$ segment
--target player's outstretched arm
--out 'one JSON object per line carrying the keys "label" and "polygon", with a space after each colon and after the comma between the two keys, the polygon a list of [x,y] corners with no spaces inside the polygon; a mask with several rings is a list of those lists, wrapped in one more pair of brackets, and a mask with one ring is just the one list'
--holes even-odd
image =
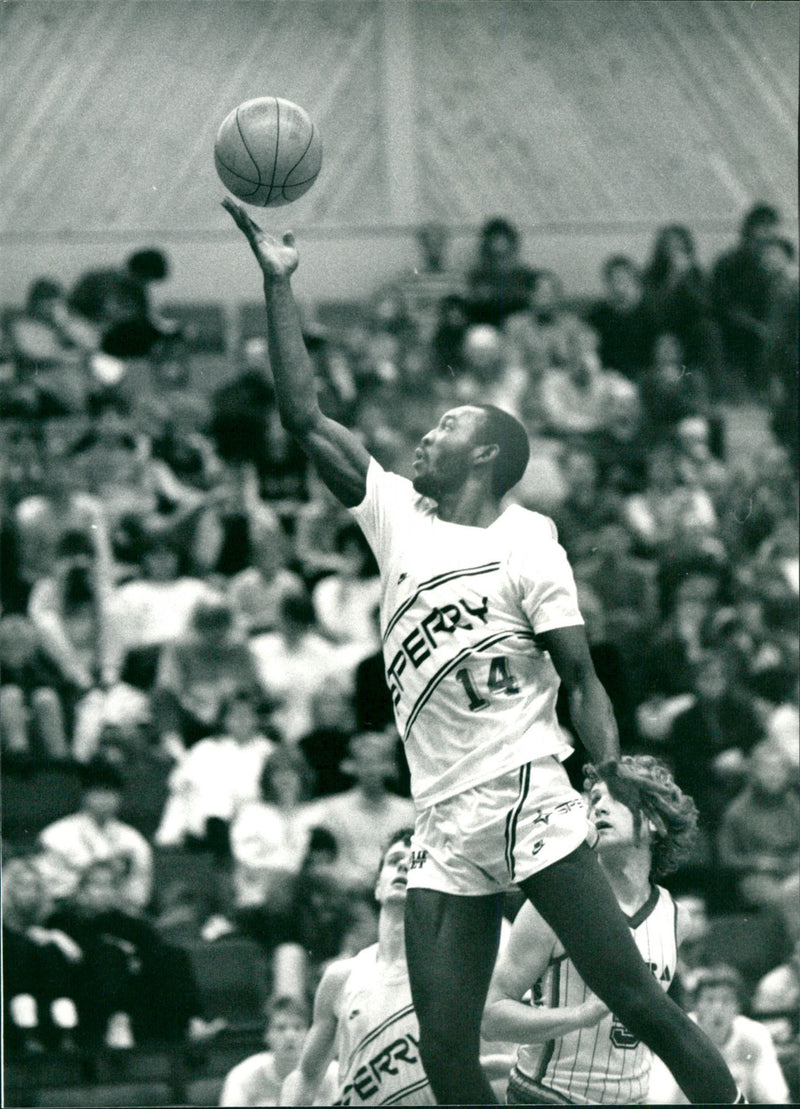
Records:
{"label": "player's outstretched arm", "polygon": [[515,919],[509,940],[497,961],[488,993],[481,1031],[486,1040],[501,1040],[519,1044],[534,1043],[560,1037],[571,1031],[592,1026],[608,1013],[607,1007],[595,997],[578,1006],[558,1008],[536,1007],[523,1001],[523,997],[544,972],[554,952],[557,941],[554,933],[530,903],[524,903]]}
{"label": "player's outstretched arm", "polygon": [[338,1026],[339,1004],[343,988],[351,968],[351,960],[346,959],[331,964],[324,973],[315,996],[312,1024],[305,1039],[298,1067],[285,1078],[281,1091],[280,1106],[309,1106],[313,1104],[333,1054]]}
{"label": "player's outstretched arm", "polygon": [[304,343],[299,313],[289,281],[300,261],[293,234],[287,231],[279,241],[260,228],[242,207],[226,197],[222,203],[247,239],[263,273],[269,353],[281,422],[310,458],[324,482],[344,505],[351,508],[363,500],[366,490],[366,476],[370,458],[368,451],[356,436],[340,424],[324,415],[318,405],[314,371]]}
{"label": "player's outstretched arm", "polygon": [[596,674],[591,657],[584,627],[577,625],[553,629],[542,633],[537,638],[538,643],[547,650],[566,690],[571,718],[581,740],[596,764],[620,756],[618,729],[609,697]]}

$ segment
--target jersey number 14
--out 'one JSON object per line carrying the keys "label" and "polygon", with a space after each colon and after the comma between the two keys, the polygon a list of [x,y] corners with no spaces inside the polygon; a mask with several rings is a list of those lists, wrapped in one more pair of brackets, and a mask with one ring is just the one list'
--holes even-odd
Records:
{"label": "jersey number 14", "polygon": [[[510,670],[507,657],[501,657],[492,658],[490,663],[487,684],[488,693],[511,695],[519,692],[519,683]],[[470,711],[478,711],[488,706],[490,701],[481,694],[469,667],[463,667],[455,672],[455,677],[462,686],[466,694]]]}

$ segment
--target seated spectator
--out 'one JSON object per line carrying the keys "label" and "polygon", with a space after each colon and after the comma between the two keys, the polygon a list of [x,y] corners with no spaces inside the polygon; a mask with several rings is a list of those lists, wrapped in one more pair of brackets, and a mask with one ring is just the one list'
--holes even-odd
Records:
{"label": "seated spectator", "polygon": [[158,846],[183,846],[190,842],[195,846],[208,849],[222,859],[229,857],[229,827],[239,812],[258,797],[260,778],[266,762],[275,749],[275,744],[261,733],[258,705],[250,690],[238,690],[225,700],[220,710],[218,734],[200,740],[187,752],[173,769],[169,779],[169,795],[155,839]]}
{"label": "seated spectator", "polygon": [[3,917],[2,928],[3,1014],[4,1048],[11,1055],[24,1051],[38,1052],[69,1047],[77,1019],[74,999],[76,991],[75,968],[82,958],[81,950],[60,930],[42,927],[52,907],[41,877],[32,859],[16,858],[4,862],[2,870]]}
{"label": "seated spectator", "polygon": [[653,328],[643,301],[642,279],[636,265],[627,255],[613,255],[604,262],[602,272],[605,295],[603,299],[593,305],[587,314],[587,320],[599,337],[598,355],[604,368],[615,370],[634,381],[638,380],[650,362],[654,337]]}
{"label": "seated spectator", "polygon": [[221,600],[200,600],[194,606],[187,633],[165,644],[161,652],[153,698],[156,725],[162,748],[174,758],[179,759],[187,747],[214,733],[223,703],[237,690],[246,688],[256,699],[263,694],[256,663],[247,641],[234,625],[232,609]]}
{"label": "seated spectator", "polygon": [[234,864],[233,880],[235,901],[239,908],[269,904],[275,909],[285,905],[291,889],[291,882],[298,875],[308,850],[313,813],[307,803],[311,795],[313,775],[300,754],[278,746],[265,761],[258,783],[259,796],[238,809],[231,826],[230,841]]}
{"label": "seated spectator", "polygon": [[273,723],[282,737],[291,744],[296,743],[312,729],[311,705],[314,697],[330,674],[351,674],[358,656],[350,646],[335,646],[322,635],[316,623],[313,605],[309,596],[305,592],[286,596],[280,604],[280,625],[275,631],[254,637],[250,642],[260,680],[270,700],[277,706],[273,715]]}
{"label": "seated spectator", "polygon": [[199,575],[217,577],[222,584],[251,566],[253,549],[269,542],[280,541],[281,527],[278,517],[269,504],[260,497],[258,474],[253,464],[245,463],[223,467],[216,484],[207,496],[194,528],[192,543],[193,562]]}
{"label": "seated spectator", "polygon": [[[700,976],[694,991],[692,1017],[720,1051],[740,1090],[749,1102],[760,1104],[786,1104],[789,1099],[787,1086],[769,1032],[758,1023],[741,1014],[743,986],[740,976],[733,968],[725,966],[710,967]],[[663,1063],[654,1055],[649,1097],[654,1104],[687,1104],[686,1100]]]}
{"label": "seated spectator", "polygon": [[567,552],[571,560],[577,561],[592,549],[596,532],[604,525],[619,519],[619,501],[612,493],[599,487],[597,465],[591,450],[583,445],[565,444],[559,460],[566,490],[566,494],[561,504],[553,508],[552,517],[558,532],[558,540]]}
{"label": "seated spectator", "polygon": [[746,906],[773,910],[780,914],[788,935],[796,939],[799,931],[797,907],[800,888],[800,806],[791,762],[777,744],[768,740],[757,745],[750,754],[745,786],[723,812],[717,842],[720,863],[734,873],[740,898]]}
{"label": "seated spectator", "polygon": [[706,491],[714,502],[715,510],[722,510],[728,482],[728,469],[711,451],[711,428],[709,420],[704,415],[685,416],[674,426],[673,441],[675,448],[675,464],[678,477],[681,483],[689,487],[698,487]]}
{"label": "seated spectator", "polygon": [[335,547],[342,560],[341,569],[321,579],[314,588],[311,595],[319,629],[334,642],[351,644],[367,655],[377,644],[372,613],[380,598],[380,584],[374,557],[359,527],[353,522],[340,528],[337,534]]}
{"label": "seated spectator", "polygon": [[527,352],[526,367],[535,375],[545,370],[568,366],[574,359],[573,347],[575,334],[581,332],[581,322],[576,314],[565,308],[563,286],[557,274],[548,270],[540,270],[534,275],[530,299],[529,310],[511,317],[506,321],[505,330],[507,335],[514,335]]}
{"label": "seated spectator", "polygon": [[641,643],[644,631],[651,628],[657,616],[657,596],[652,566],[632,555],[632,536],[621,523],[610,521],[599,527],[595,533],[593,546],[583,558],[575,562],[573,567],[576,580],[587,583],[603,605],[609,639],[624,649],[635,643]]}
{"label": "seated spectator", "polygon": [[654,336],[651,359],[639,377],[639,387],[645,422],[645,433],[651,444],[660,444],[671,437],[677,424],[686,417],[707,415],[710,411],[707,383],[701,370],[688,368],[684,359],[684,353],[679,339],[673,334],[665,332]]}
{"label": "seated spectator", "polygon": [[[350,778],[341,771],[340,764],[346,756],[349,742],[356,730],[364,730],[357,726],[352,684],[335,674],[327,678],[313,698],[311,704],[312,728],[299,742],[298,746],[314,775],[314,798],[344,791],[351,783]],[[393,721],[390,702],[390,718],[386,723]],[[361,662],[356,669],[356,676],[360,672]],[[380,675],[384,676],[382,661]],[[375,654],[381,654],[379,647]]]}
{"label": "seated spectator", "polygon": [[732,682],[725,659],[715,652],[701,655],[697,663],[694,684],[695,699],[693,704],[676,715],[669,730],[667,754],[680,787],[692,796],[702,817],[702,828],[711,835],[715,833],[723,810],[743,783],[747,755],[763,736],[761,723],[751,699]]}
{"label": "seated spectator", "polygon": [[702,489],[682,484],[678,473],[674,451],[670,446],[662,445],[651,449],[648,458],[648,479],[646,489],[640,493],[634,493],[624,499],[622,506],[623,519],[634,536],[635,550],[644,557],[658,557],[675,539],[679,529],[688,525],[695,525],[703,531],[714,529],[718,521],[712,498]]}
{"label": "seated spectator", "polygon": [[446,381],[452,381],[460,376],[464,370],[463,355],[463,347],[464,337],[470,324],[467,303],[462,295],[452,294],[443,297],[438,306],[438,315],[430,345],[430,359],[431,369],[436,378]]}
{"label": "seated spectator", "polygon": [[486,324],[472,324],[467,329],[463,338],[460,376],[452,381],[452,388],[447,390],[443,381],[438,389],[440,402],[446,406],[477,403],[492,403],[521,418],[523,406],[532,405],[530,381],[522,365],[516,360],[514,347],[506,342],[501,331],[496,327]]}
{"label": "seated spectator", "polygon": [[690,369],[700,369],[718,389],[721,383],[721,338],[711,310],[710,288],[698,261],[693,235],[687,227],[676,223],[662,227],[657,233],[651,256],[643,275],[644,303],[655,333],[669,332],[677,337],[685,354],[687,365]]}
{"label": "seated spectator", "polygon": [[413,806],[410,800],[389,791],[387,784],[396,778],[398,770],[394,752],[396,735],[388,733],[363,733],[350,740],[348,757],[342,764],[342,770],[355,780],[353,787],[345,792],[320,799],[311,805],[314,824],[331,832],[339,847],[341,863],[349,886],[366,892],[371,888],[380,858],[382,845],[394,829],[408,825],[413,819]]}
{"label": "seated spectator", "polygon": [[117,666],[125,681],[140,689],[149,691],[155,682],[160,652],[165,644],[187,633],[195,606],[202,601],[212,602],[218,596],[203,580],[180,573],[186,560],[173,533],[153,529],[142,536],[140,553],[142,576],[118,586],[110,595],[107,606],[110,642],[118,660]]}
{"label": "seated spectator", "polygon": [[304,580],[312,586],[325,573],[340,571],[345,562],[335,548],[336,538],[341,528],[351,522],[349,514],[313,471],[309,479],[310,500],[298,507],[295,519],[294,554]]}
{"label": "seated spectator", "polygon": [[800,941],[798,941],[788,959],[768,972],[756,984],[750,1006],[751,1015],[769,1031],[780,1057],[784,1055],[796,1054],[796,1043],[800,1018]]}
{"label": "seated spectator", "polygon": [[84,768],[80,810],[46,826],[39,835],[38,842],[41,852],[37,859],[37,866],[44,878],[49,896],[58,901],[72,897],[84,874],[96,863],[102,862],[112,867],[118,879],[119,904],[134,913],[141,912],[149,902],[152,890],[153,869],[152,850],[142,835],[133,828],[117,819],[122,799],[123,783],[120,773],[107,763],[96,760]]}
{"label": "seated spectator", "polygon": [[608,375],[605,380],[602,419],[599,429],[587,441],[597,464],[600,486],[623,496],[644,490],[646,482],[647,446],[638,387],[621,376]]}
{"label": "seated spectator", "polygon": [[264,1037],[267,1050],[251,1056],[236,1065],[226,1076],[220,1096],[219,1105],[240,1107],[259,1106],[277,1106],[281,1104],[280,1094],[284,1079],[298,1064],[305,1035],[310,1024],[308,1009],[294,997],[278,997],[270,1000],[266,1009],[267,1020]]}
{"label": "seated spectator", "polygon": [[545,370],[540,385],[543,431],[556,435],[589,436],[601,430],[606,413],[606,395],[612,375],[603,370],[597,355],[597,338],[590,328],[578,324],[564,335],[563,363]]}
{"label": "seated spectator", "polygon": [[98,861],[86,868],[71,898],[48,918],[46,927],[61,930],[79,947],[82,956],[76,967],[76,1001],[79,1020],[75,1038],[85,1047],[129,1048],[138,1045],[183,1042],[188,1035],[198,1039],[218,1026],[208,1027],[202,1017],[199,993],[187,952],[164,943],[151,923],[128,910],[115,868],[111,863]]}
{"label": "seated spectator", "polygon": [[287,539],[276,520],[276,526],[252,539],[250,565],[229,579],[227,594],[237,618],[250,636],[272,632],[279,624],[280,605],[287,596],[303,589],[303,581],[298,575],[287,568]]}
{"label": "seated spectator", "polygon": [[166,398],[163,407],[159,406],[156,415],[157,425],[153,427],[152,412],[147,413],[152,435],[152,458],[164,462],[179,481],[191,488],[203,491],[210,489],[219,476],[222,464],[216,453],[213,442],[206,432],[206,425],[210,417],[209,405],[205,397],[198,394],[176,391]]}
{"label": "seated spectator", "polygon": [[476,324],[489,324],[499,328],[507,317],[528,307],[535,272],[522,262],[520,256],[520,233],[512,223],[502,218],[492,218],[481,227],[475,264],[467,276],[467,309],[470,322]]}
{"label": "seated spectator", "polygon": [[62,676],[40,647],[37,632],[30,620],[20,615],[0,616],[0,735],[4,755],[25,755],[41,753],[48,757],[58,759],[66,757],[68,750],[61,693],[67,694]]}
{"label": "seated spectator", "polygon": [[[374,653],[361,660],[356,667],[354,683],[354,701],[356,726],[359,731],[383,731],[386,727],[394,724],[393,704],[386,679],[382,650],[379,646]],[[376,636],[380,637],[380,609],[376,604],[372,613],[373,625]]]}
{"label": "seated spectator", "polygon": [[738,245],[717,258],[712,272],[711,291],[713,310],[722,334],[725,357],[729,374],[728,391],[734,398],[738,395],[763,396],[765,384],[760,378],[767,341],[771,283],[771,273],[764,263],[762,245],[774,237],[781,221],[777,209],[768,204],[760,203],[753,206],[743,217]]}

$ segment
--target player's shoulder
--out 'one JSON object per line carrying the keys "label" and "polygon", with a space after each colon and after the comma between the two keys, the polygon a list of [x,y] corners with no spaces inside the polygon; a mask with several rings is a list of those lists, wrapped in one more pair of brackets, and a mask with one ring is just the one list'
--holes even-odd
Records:
{"label": "player's shoulder", "polygon": [[557,530],[554,521],[549,517],[539,512],[529,509],[517,504],[507,506],[503,514],[504,525],[514,534],[541,541],[557,542]]}

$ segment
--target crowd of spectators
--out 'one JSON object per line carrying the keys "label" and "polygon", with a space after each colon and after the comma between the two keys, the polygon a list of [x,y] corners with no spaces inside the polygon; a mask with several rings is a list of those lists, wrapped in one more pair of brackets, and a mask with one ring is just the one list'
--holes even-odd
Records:
{"label": "crowd of spectators", "polygon": [[[0,727],[6,788],[47,765],[73,769],[81,784],[80,808],[4,845],[4,969],[7,1048],[15,1050],[208,1038],[218,1032],[187,949],[231,935],[249,939],[273,962],[273,993],[296,998],[271,1009],[271,1035],[304,1026],[306,1001],[326,961],[370,941],[376,924],[371,891],[381,844],[390,831],[411,821],[408,774],[380,661],[377,566],[360,533],[279,426],[264,337],[243,340],[214,390],[193,387],[192,354],[185,329],[158,313],[151,289],[170,272],[163,252],[145,249],[118,268],[84,274],[71,290],[49,276],[32,284],[22,308],[4,315],[0,396],[4,462],[0,567]],[[520,231],[506,218],[484,224],[469,268],[449,266],[446,228],[420,228],[420,265],[377,290],[355,321],[323,329],[309,313],[304,325],[325,409],[356,430],[381,463],[404,473],[418,439],[448,406],[478,400],[505,406],[526,424],[533,460],[514,498],[554,519],[573,566],[595,664],[615,706],[624,750],[663,757],[699,806],[702,834],[696,856],[675,878],[676,890],[705,900],[713,913],[747,913],[775,923],[790,949],[798,940],[799,867],[797,289],[794,248],[775,209],[759,203],[743,218],[740,241],[704,272],[687,226],[662,227],[643,265],[623,253],[606,259],[600,300],[567,299],[558,274],[526,263]],[[168,855],[211,860],[206,889],[158,880],[158,859]],[[741,457],[729,449],[727,420],[738,405],[760,411],[764,430]],[[156,784],[156,811],[141,817],[144,780]],[[567,767],[579,785],[584,753],[578,748]],[[796,1019],[783,1042],[797,1041]]]}

